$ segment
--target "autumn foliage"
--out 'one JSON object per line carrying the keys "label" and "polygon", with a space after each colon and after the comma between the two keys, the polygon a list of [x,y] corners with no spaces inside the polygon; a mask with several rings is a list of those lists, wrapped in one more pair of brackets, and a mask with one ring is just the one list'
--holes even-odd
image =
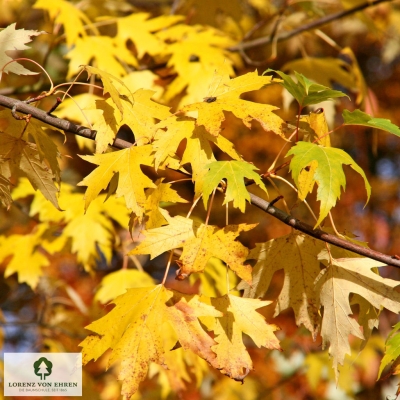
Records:
{"label": "autumn foliage", "polygon": [[[331,10],[320,3],[276,5],[268,0],[203,2],[199,1],[156,2],[150,6],[135,1],[79,3],[63,0],[29,2],[23,0],[1,4],[5,11],[0,34],[0,182],[1,219],[0,259],[7,302],[12,303],[12,293],[22,293],[20,303],[29,304],[28,322],[35,324],[35,351],[82,351],[84,364],[84,398],[117,399],[161,398],[266,399],[328,399],[332,390],[343,396],[379,396],[386,381],[399,372],[399,323],[391,330],[400,311],[399,279],[392,271],[400,265],[395,246],[369,249],[367,229],[362,228],[375,192],[383,189],[364,161],[374,153],[381,137],[399,146],[400,130],[393,114],[378,112],[377,101],[357,61],[358,53],[334,29],[311,26],[305,34],[301,27],[337,11],[337,20],[347,17],[362,24],[395,27],[398,14],[389,2],[377,1],[380,16],[374,20],[372,3],[334,2]],[[311,38],[305,58],[291,47],[296,40],[284,35]],[[3,325],[8,326],[10,315],[18,316],[19,307],[4,308]],[[346,142],[346,134],[364,137],[364,147]],[[29,9],[37,18],[17,18]],[[387,52],[395,50],[382,40]],[[350,207],[357,202],[359,215]]]}

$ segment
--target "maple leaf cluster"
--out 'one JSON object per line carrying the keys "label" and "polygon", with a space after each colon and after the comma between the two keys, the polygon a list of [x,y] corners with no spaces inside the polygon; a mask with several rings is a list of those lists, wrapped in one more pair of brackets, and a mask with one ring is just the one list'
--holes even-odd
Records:
{"label": "maple leaf cluster", "polygon": [[[364,171],[348,153],[332,146],[326,115],[323,110],[300,115],[305,107],[345,97],[343,92],[331,89],[327,78],[320,84],[305,77],[309,62],[290,62],[283,70],[296,70],[293,76],[269,69],[261,76],[257,70],[235,77],[235,69],[242,61],[227,49],[236,43],[229,35],[212,27],[186,24],[182,15],[152,17],[149,13],[137,13],[103,22],[116,24],[116,35],[104,35],[83,11],[64,0],[49,2],[38,0],[33,7],[47,11],[52,22],[64,26],[68,79],[75,76],[77,83],[101,89],[97,96],[89,92],[63,100],[53,114],[60,118],[72,119],[96,132],[91,154],[78,155],[87,168],[92,168],[76,185],[61,183],[63,158],[58,134],[65,132],[30,116],[20,116],[17,108],[0,111],[0,200],[7,209],[17,200],[30,199],[28,215],[38,221],[32,231],[0,236],[0,262],[5,265],[5,279],[17,272],[19,281],[38,291],[52,259],[63,253],[73,254],[86,272],[94,276],[100,263],[111,264],[116,246],[121,246],[125,260],[132,259],[138,269],[123,268],[105,275],[97,288],[94,300],[110,305],[105,316],[95,316],[86,328],[92,332],[81,343],[84,364],[108,354],[107,368],[119,362],[118,379],[122,381],[122,394],[126,399],[135,396],[143,379],[156,373],[165,378],[176,391],[182,390],[194,374],[200,382],[207,364],[233,380],[242,382],[254,367],[250,347],[281,350],[277,324],[269,323],[260,309],[270,305],[276,318],[289,309],[293,310],[295,324],[308,330],[314,341],[320,337],[332,360],[333,373],[338,383],[340,367],[351,352],[350,334],[367,343],[383,308],[400,313],[399,282],[379,275],[377,268],[386,265],[295,231],[249,248],[240,241],[240,235],[256,229],[257,224],[245,223],[218,225],[209,225],[209,218],[215,208],[215,194],[221,192],[228,216],[228,204],[244,215],[251,202],[249,187],[266,197],[268,178],[277,174],[276,163],[280,156],[286,158],[281,167],[288,165],[293,183],[282,177],[296,192],[296,206],[306,201],[315,188],[319,209],[314,228],[320,228],[346,188],[345,166],[350,166],[363,180],[368,202],[371,195],[371,186]],[[258,125],[267,142],[271,137],[282,141],[282,147],[270,169],[261,175],[256,165],[246,160],[224,131],[228,115],[241,123],[241,129],[247,131]],[[25,44],[45,32],[16,29],[14,23],[0,33],[0,80],[5,74],[34,75],[6,53],[12,50],[26,50]],[[295,126],[279,117],[277,106],[249,100],[247,93],[265,91],[282,86],[299,105]],[[375,118],[362,111],[344,110],[342,126],[365,126],[400,136],[400,129],[387,119]],[[137,68],[149,57],[163,63],[176,75],[161,91],[154,83],[159,78],[149,71],[127,72],[126,65]],[[142,267],[139,257],[156,258],[169,253],[161,284]],[[196,294],[186,294],[169,287],[168,272],[173,261],[177,265],[176,279],[198,289]],[[351,77],[343,68],[343,62],[336,60],[328,69],[346,87],[354,85],[356,64]],[[396,336],[391,336],[381,370],[399,356]],[[274,301],[264,300],[279,270],[283,275],[283,283]],[[116,135],[127,127],[134,133],[134,140],[118,147]],[[184,196],[178,188],[183,179],[192,181],[190,196]],[[333,223],[333,232],[341,239],[362,248],[367,245],[337,232]],[[61,88],[53,85],[36,101],[54,95]],[[120,237],[122,229],[136,234],[135,243]],[[193,208],[204,206],[201,218],[192,216]],[[91,83],[77,81],[84,73]],[[360,307],[357,319],[353,314],[352,306]],[[170,171],[183,178],[170,180]],[[175,113],[167,104],[175,99]],[[83,310],[87,307],[71,295]],[[80,143],[80,152],[84,152],[86,144]],[[169,204],[175,205],[172,212],[167,210]]]}

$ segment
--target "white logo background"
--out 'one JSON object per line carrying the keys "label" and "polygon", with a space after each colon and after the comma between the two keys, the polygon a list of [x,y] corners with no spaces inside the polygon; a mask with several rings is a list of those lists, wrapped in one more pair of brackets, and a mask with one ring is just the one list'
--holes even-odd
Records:
{"label": "white logo background", "polygon": [[[4,396],[82,396],[82,357],[81,353],[4,353]],[[35,374],[34,362],[44,357],[53,364],[51,374],[46,376],[39,376]]]}

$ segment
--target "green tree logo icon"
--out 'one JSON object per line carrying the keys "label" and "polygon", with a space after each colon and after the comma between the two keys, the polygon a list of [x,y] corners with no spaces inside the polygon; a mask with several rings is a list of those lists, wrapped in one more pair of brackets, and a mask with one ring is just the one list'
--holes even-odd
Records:
{"label": "green tree logo icon", "polygon": [[40,357],[33,365],[34,367],[34,371],[35,375],[40,376],[41,380],[45,380],[47,376],[51,375],[52,371],[52,366],[53,366],[52,362],[45,358],[46,357]]}

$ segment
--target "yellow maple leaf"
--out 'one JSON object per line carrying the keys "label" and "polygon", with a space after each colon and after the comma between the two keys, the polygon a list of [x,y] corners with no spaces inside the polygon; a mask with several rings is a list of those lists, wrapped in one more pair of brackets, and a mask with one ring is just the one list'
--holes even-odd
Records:
{"label": "yellow maple leaf", "polygon": [[318,112],[311,112],[307,115],[303,115],[300,119],[300,123],[306,123],[301,125],[302,129],[304,129],[311,134],[309,138],[305,137],[304,140],[318,141],[317,142],[321,145],[325,147],[331,147],[330,135],[325,135],[330,131],[326,120],[325,111],[320,111]]}
{"label": "yellow maple leaf", "polygon": [[97,31],[93,26],[89,18],[78,8],[70,2],[63,0],[54,0],[50,1],[42,0],[37,0],[33,7],[48,10],[50,17],[56,23],[62,24],[64,27],[67,45],[71,48],[80,37],[86,38],[86,34],[84,24],[91,26],[91,29]]}
{"label": "yellow maple leaf", "polygon": [[318,160],[313,160],[308,167],[302,170],[299,174],[297,188],[298,186],[298,196],[299,200],[304,201],[308,194],[312,192],[315,184],[314,174],[318,166]]}
{"label": "yellow maple leaf", "polygon": [[[233,143],[221,135],[217,137],[213,136],[202,127],[195,126],[195,119],[190,117],[178,117],[174,115],[158,123],[156,127],[157,131],[155,135],[153,145],[156,150],[155,160],[156,168],[169,157],[175,154],[179,145],[183,139],[187,139],[187,144],[186,149],[183,155],[181,165],[192,162],[192,167],[198,165],[201,160],[216,160],[211,156],[212,152],[210,142],[216,145],[221,150],[235,160],[243,159],[234,147]],[[199,166],[195,169],[199,170]]]}
{"label": "yellow maple leaf", "polygon": [[190,350],[216,368],[216,357],[211,347],[215,344],[213,339],[204,331],[200,324],[199,319],[201,317],[211,318],[216,317],[221,317],[223,314],[207,302],[201,301],[199,295],[188,295],[173,291],[173,296],[168,303],[167,314],[168,312],[169,321],[172,325],[178,337],[179,342],[184,350]]}
{"label": "yellow maple leaf", "polygon": [[153,144],[155,151],[155,164],[156,170],[169,156],[173,156],[176,154],[178,147],[182,140],[190,138],[192,136],[195,126],[194,118],[187,117],[179,118],[174,115],[158,123],[156,127],[155,126],[156,132]]}
{"label": "yellow maple leaf", "polygon": [[103,215],[100,211],[101,207],[96,203],[97,207],[93,204],[91,208],[84,214],[78,215],[67,224],[62,233],[62,238],[67,237],[72,238],[71,251],[77,254],[77,258],[78,262],[82,263],[86,271],[90,272],[92,268],[100,258],[99,250],[109,264],[111,262],[112,254],[112,244],[114,240],[114,230],[111,220]]}
{"label": "yellow maple leaf", "polygon": [[140,165],[147,165],[151,166],[153,162],[152,147],[149,145],[144,146],[133,146],[127,149],[117,151],[105,154],[97,154],[93,156],[81,156],[81,158],[98,166],[94,171],[83,179],[78,185],[87,187],[85,195],[85,210],[87,210],[91,202],[97,197],[101,190],[105,189],[115,174],[119,173],[118,182],[118,186],[116,190],[116,197],[124,196],[127,207],[135,213],[140,219],[144,211],[144,206],[146,199],[144,189],[155,187],[154,183],[142,172]]}
{"label": "yellow maple leaf", "polygon": [[95,298],[98,301],[105,304],[126,292],[127,289],[151,286],[154,284],[154,280],[146,272],[133,269],[121,269],[121,270],[113,272],[105,276],[100,283],[100,287],[96,293]]}
{"label": "yellow maple leaf", "polygon": [[59,239],[62,241],[66,238],[71,241],[71,251],[77,255],[78,262],[82,263],[86,271],[91,272],[102,256],[110,264],[114,245],[116,233],[112,222],[112,219],[118,222],[121,226],[126,227],[128,224],[128,211],[122,201],[113,197],[109,198],[105,203],[106,196],[102,195],[95,199],[92,203],[90,208],[84,213],[82,209],[82,197],[80,193],[73,193],[62,198],[66,205],[64,214],[67,222]]}
{"label": "yellow maple leaf", "polygon": [[158,32],[155,35],[162,40],[170,43],[160,55],[170,56],[167,66],[174,68],[178,75],[175,79],[168,87],[165,94],[165,100],[169,101],[174,97],[178,95],[186,89],[186,94],[181,103],[186,104],[200,101],[204,94],[204,88],[207,88],[213,76],[215,69],[225,63],[229,75],[234,76],[233,64],[240,65],[240,59],[224,49],[235,44],[235,41],[226,34],[214,28],[210,27],[197,25],[192,26],[180,24]]}
{"label": "yellow maple leaf", "polygon": [[53,132],[56,131],[64,134],[64,132],[54,128],[41,121],[32,118],[28,124],[23,120],[18,120],[10,117],[8,110],[4,110],[0,112],[0,119],[4,121],[7,126],[5,132],[16,139],[23,139],[28,143],[33,139],[36,146],[30,148],[35,148],[41,161],[45,160],[54,176],[55,182],[60,183],[60,168],[58,162],[60,155],[57,146],[50,137],[49,132]]}
{"label": "yellow maple leaf", "polygon": [[[109,144],[112,144],[121,126],[126,125],[130,127],[135,136],[135,140],[136,144],[147,144],[153,137],[155,133],[155,119],[161,120],[170,116],[169,108],[152,101],[151,98],[154,92],[150,90],[139,89],[132,96],[129,92],[129,98],[121,95],[120,102],[124,113],[122,114],[114,105],[112,99],[96,101],[96,110],[91,110],[96,116],[96,120],[93,127],[97,132],[96,139],[96,152],[104,152]],[[121,84],[117,89],[126,93],[127,89]]]}
{"label": "yellow maple leaf", "polygon": [[30,42],[32,36],[37,36],[44,33],[46,33],[33,30],[15,29],[16,23],[13,23],[0,32],[0,80],[1,82],[2,74],[11,72],[20,75],[34,75],[38,72],[32,72],[16,62],[9,63],[13,59],[6,54],[7,51],[24,50],[29,49],[25,44]]}
{"label": "yellow maple leaf", "polygon": [[[96,111],[96,101],[101,99],[101,97],[90,93],[83,93],[64,100],[56,110],[52,114],[56,115],[58,118],[70,120],[79,124],[80,125],[91,127],[93,130],[93,125],[98,117],[95,113],[101,113]],[[95,142],[90,139],[76,135],[74,136],[80,150],[86,148],[93,152],[95,151]],[[86,110],[94,110],[94,114]]]}
{"label": "yellow maple leaf", "polygon": [[[203,380],[209,372],[209,367],[208,363],[191,352],[185,351],[181,348],[174,349],[174,351],[165,353],[166,366],[168,364],[168,370],[159,365],[151,362],[149,369],[149,377],[150,379],[158,373],[157,382],[161,387],[161,399],[167,399],[169,394],[183,391],[187,389],[186,382],[193,383],[193,378],[194,376],[198,388],[202,384]],[[172,329],[164,331],[164,338],[170,331],[173,338],[174,334]],[[175,345],[175,343],[171,343],[170,349]]]}
{"label": "yellow maple leaf", "polygon": [[[225,265],[222,261],[215,257],[212,257],[207,263],[202,274],[190,274],[189,281],[193,286],[199,278],[200,284],[199,293],[211,297],[217,297],[222,295],[227,292],[227,279],[229,282],[229,288],[235,288],[238,282],[238,278],[236,274]],[[231,289],[229,293],[235,295],[240,293],[236,290]]]}
{"label": "yellow maple leaf", "polygon": [[0,156],[4,161],[0,163],[0,173],[4,178],[8,180],[12,177],[18,177],[21,173],[27,177],[35,190],[39,189],[46,198],[57,208],[59,209],[57,195],[59,190],[55,183],[56,179],[55,175],[46,162],[42,159],[37,147],[33,144],[9,135],[3,132],[0,136]]}
{"label": "yellow maple leaf", "polygon": [[265,104],[260,104],[240,99],[240,95],[247,92],[260,89],[272,83],[272,76],[259,76],[257,71],[252,72],[230,80],[225,68],[220,68],[217,72],[208,92],[204,98],[203,102],[188,105],[182,108],[180,112],[198,111],[197,125],[204,125],[207,131],[215,136],[219,136],[221,123],[225,120],[224,111],[230,111],[238,118],[242,120],[246,127],[251,128],[251,121],[256,120],[260,123],[264,130],[271,131],[284,137],[282,129],[284,121],[273,112],[277,107]]}
{"label": "yellow maple leaf", "polygon": [[181,247],[189,239],[194,237],[194,230],[200,225],[191,219],[180,216],[171,217],[167,211],[159,208],[160,212],[167,221],[169,225],[143,231],[145,238],[138,246],[127,254],[150,254],[151,259],[161,254],[166,251]]}
{"label": "yellow maple leaf", "polygon": [[114,361],[121,360],[119,379],[123,381],[122,394],[128,398],[137,391],[139,383],[147,376],[149,362],[154,362],[167,368],[165,353],[171,351],[171,330],[173,330],[173,338],[176,343],[177,339],[185,350],[190,349],[196,354],[204,357],[208,362],[213,363],[216,355],[209,349],[215,342],[202,328],[198,320],[198,316],[222,316],[219,312],[212,307],[199,301],[198,296],[188,296],[166,289],[162,284],[154,287],[132,289],[114,300],[115,308],[103,318],[90,324],[87,328],[100,336],[89,336],[81,344],[84,364],[92,359],[96,360],[109,348],[113,349],[109,362],[110,366]]}
{"label": "yellow maple leaf", "polygon": [[[118,18],[117,23],[118,32],[117,36],[123,41],[131,40],[135,45],[139,58],[143,57],[147,53],[153,56],[159,54],[165,50],[166,44],[160,38],[153,34],[155,32],[168,28],[168,27],[184,20],[184,16],[180,15],[167,15],[149,19],[150,15],[149,13],[134,13],[126,17]],[[131,29],[133,25],[135,29]]]}
{"label": "yellow maple leaf", "polygon": [[243,332],[251,337],[258,347],[262,346],[271,349],[280,349],[279,342],[273,332],[278,329],[275,325],[269,324],[265,321],[264,317],[255,310],[271,303],[270,301],[263,301],[256,299],[248,299],[230,295],[226,295],[221,297],[211,299],[211,304],[224,316],[215,318],[212,324],[210,318],[201,321],[206,323],[207,328],[214,331],[216,344],[212,349],[216,354],[217,358],[218,369],[224,374],[235,380],[242,381],[253,368],[252,361],[243,342]]}
{"label": "yellow maple leaf", "polygon": [[244,297],[259,298],[263,296],[269,288],[272,278],[276,271],[283,269],[285,273],[284,283],[277,301],[274,317],[289,307],[293,309],[298,327],[302,324],[316,337],[320,324],[320,318],[319,311],[320,305],[318,293],[314,290],[314,282],[320,272],[320,263],[317,257],[324,246],[321,242],[302,234],[291,234],[259,244],[250,252],[248,259],[258,260],[253,269],[252,286],[242,283],[237,288],[244,289]]}
{"label": "yellow maple leaf", "polygon": [[371,336],[374,328],[379,328],[379,317],[381,310],[372,306],[365,298],[357,294],[352,294],[350,302],[351,305],[357,305],[359,310],[358,313],[358,322],[362,329],[365,341],[361,342],[360,350],[363,350],[367,344],[369,339]]}
{"label": "yellow maple leaf", "polygon": [[[0,201],[7,209],[11,206],[12,202],[11,192],[10,190],[11,186],[11,182],[7,179],[4,176],[0,175]],[[0,163],[0,171],[1,169],[1,161]]]}
{"label": "yellow maple leaf", "polygon": [[160,203],[172,202],[170,203],[187,203],[187,201],[180,196],[175,190],[171,189],[171,183],[162,183],[162,179],[155,182],[156,188],[154,189],[147,189],[146,192],[147,199],[145,205],[145,213],[148,218],[146,222],[146,228],[150,229],[159,227],[168,223],[164,217],[159,210]]}
{"label": "yellow maple leaf", "polygon": [[41,221],[50,223],[58,229],[58,234],[53,236],[53,230],[49,228],[47,234],[42,240],[41,245],[48,253],[53,254],[61,251],[66,245],[71,246],[71,251],[76,253],[78,261],[83,264],[85,271],[91,272],[102,255],[110,263],[115,239],[115,230],[111,220],[115,221],[125,228],[128,224],[129,213],[122,199],[116,199],[113,195],[105,203],[106,195],[101,195],[94,200],[88,212],[84,213],[82,205],[82,194],[74,192],[74,187],[65,183],[62,185],[59,199],[61,207],[64,211],[57,210],[46,200],[40,192],[35,192],[26,179],[21,179],[18,185],[13,191],[12,195],[16,199],[23,198],[30,195],[34,195],[30,208],[29,215],[33,217],[37,215]]}
{"label": "yellow maple leaf", "polygon": [[216,160],[213,154],[211,143],[215,144],[218,147],[225,153],[235,160],[242,160],[242,158],[235,149],[233,143],[221,135],[216,137],[207,132],[203,126],[195,127],[195,119],[190,117],[181,117],[171,116],[157,124],[157,130],[154,139],[153,146],[156,150],[155,155],[155,164],[156,168],[165,163],[168,158],[175,155],[182,140],[186,139],[186,146],[180,164],[182,166],[190,162],[192,169],[192,179],[195,184],[195,198],[199,197],[203,191],[204,177],[208,170],[205,166]]}
{"label": "yellow maple leaf", "polygon": [[259,394],[261,390],[259,381],[248,376],[244,382],[239,383],[227,378],[218,379],[212,387],[212,391],[211,398],[214,400],[256,400],[259,398]]}
{"label": "yellow maple leaf", "polygon": [[141,71],[133,71],[128,74],[121,79],[131,92],[135,93],[134,92],[140,89],[150,90],[155,93],[152,95],[152,99],[158,101],[161,99],[164,89],[156,84],[156,80],[160,77],[149,70],[143,70]]}
{"label": "yellow maple leaf", "polygon": [[[111,99],[120,112],[121,116],[123,116],[123,108],[122,103],[120,97],[120,93],[115,86],[115,81],[123,85],[125,84],[121,80],[108,73],[97,68],[86,65],[82,68],[88,72],[88,79],[93,74],[100,76],[103,84],[104,89],[102,94],[109,93]],[[133,106],[132,102],[130,105]],[[128,100],[129,102],[129,97]]]}
{"label": "yellow maple leaf", "polygon": [[33,289],[35,289],[42,274],[42,268],[50,265],[49,259],[36,249],[41,245],[43,233],[48,229],[48,223],[42,223],[37,225],[33,231],[29,234],[20,235],[16,234],[5,237],[0,237],[0,263],[11,256],[4,273],[5,279],[15,273],[18,273],[18,282],[27,284]]}
{"label": "yellow maple leaf", "polygon": [[358,322],[351,317],[352,313],[349,302],[350,292],[361,296],[377,309],[385,308],[397,314],[400,312],[400,294],[394,289],[399,285],[398,281],[381,277],[370,269],[372,268],[386,265],[371,259],[358,257],[348,258],[332,259],[325,249],[320,252],[319,260],[328,267],[322,270],[315,283],[315,289],[320,295],[321,304],[324,308],[321,331],[323,349],[329,344],[329,353],[333,360],[333,367],[337,381],[339,377],[338,366],[343,364],[345,355],[350,353],[349,335],[351,334],[361,339],[365,339]]}
{"label": "yellow maple leaf", "polygon": [[67,78],[70,78],[78,72],[82,65],[88,65],[92,59],[96,62],[96,66],[101,70],[106,71],[113,76],[120,77],[126,75],[127,71],[125,67],[126,64],[132,65],[136,67],[138,66],[137,60],[130,51],[126,48],[125,44],[118,41],[113,38],[106,36],[87,36],[83,38],[78,37],[75,41],[74,48],[67,53],[66,58],[70,60]]}
{"label": "yellow maple leaf", "polygon": [[81,125],[85,126],[86,125],[90,126],[94,123],[94,119],[87,118],[90,117],[84,110],[89,109],[95,109],[95,101],[103,99],[99,96],[95,95],[91,93],[83,93],[64,99],[63,101],[52,114],[56,115],[59,118],[69,119],[73,121],[77,122]]}
{"label": "yellow maple leaf", "polygon": [[238,276],[249,284],[251,284],[251,278],[252,266],[244,264],[248,254],[248,249],[239,242],[235,240],[240,233],[244,231],[248,231],[254,228],[257,224],[249,225],[245,224],[235,225],[230,225],[220,230],[217,226],[206,225],[202,224],[196,231],[196,236],[187,239],[183,246],[183,251],[178,263],[180,267],[179,276],[185,277],[196,272],[202,272],[211,257],[215,257],[220,259],[226,263]]}

